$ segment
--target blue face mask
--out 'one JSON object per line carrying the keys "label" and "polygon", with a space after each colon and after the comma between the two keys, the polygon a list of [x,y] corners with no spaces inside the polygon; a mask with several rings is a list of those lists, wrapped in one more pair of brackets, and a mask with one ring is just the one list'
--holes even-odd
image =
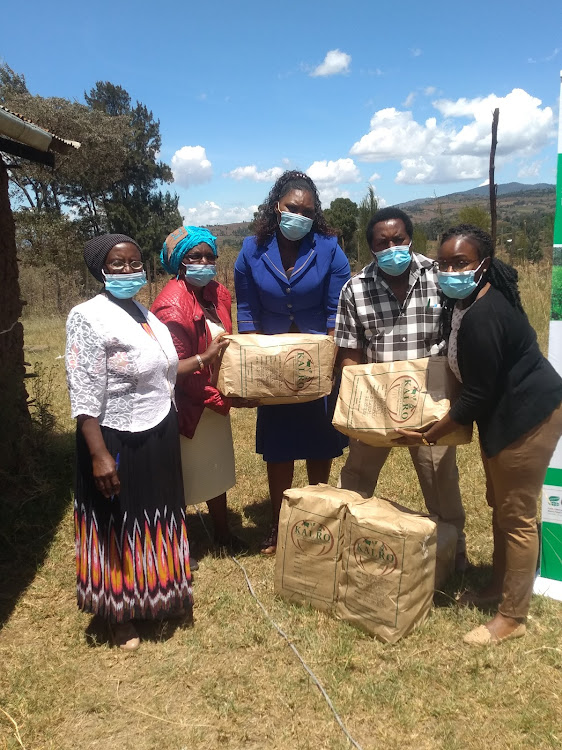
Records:
{"label": "blue face mask", "polygon": [[216,274],[216,265],[191,264],[184,265],[186,282],[197,287],[205,287],[209,282],[215,278]]}
{"label": "blue face mask", "polygon": [[411,262],[410,245],[395,246],[373,254],[376,260],[378,267],[385,273],[391,276],[399,276],[407,270]]}
{"label": "blue face mask", "polygon": [[102,273],[104,278],[105,288],[111,295],[118,299],[128,299],[133,297],[147,284],[146,273],[143,269],[143,271],[129,274],[106,274],[104,270]]}
{"label": "blue face mask", "polygon": [[437,282],[443,293],[448,297],[454,299],[464,299],[470,296],[477,288],[481,280],[481,276],[477,282],[474,277],[476,273],[484,262],[483,260],[476,269],[467,271],[457,272],[443,272],[439,271],[437,275]]}
{"label": "blue face mask", "polygon": [[313,223],[313,219],[293,213],[282,211],[279,223],[279,228],[283,236],[290,241],[297,241],[302,239],[312,229]]}

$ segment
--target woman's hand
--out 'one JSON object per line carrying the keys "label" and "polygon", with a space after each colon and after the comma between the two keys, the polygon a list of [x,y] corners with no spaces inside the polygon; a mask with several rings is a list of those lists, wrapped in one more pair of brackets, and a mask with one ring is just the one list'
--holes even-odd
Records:
{"label": "woman's hand", "polygon": [[89,450],[92,462],[92,473],[97,490],[107,498],[120,492],[120,481],[118,475],[116,462],[107,449],[101,431],[98,418],[87,415],[79,415],[77,419],[78,425],[83,435]]}
{"label": "woman's hand", "polygon": [[423,433],[411,430],[407,430],[399,428],[396,428],[396,431],[401,437],[393,439],[392,442],[397,445],[412,446],[423,445]]}
{"label": "woman's hand", "polygon": [[96,487],[107,499],[119,493],[120,489],[120,482],[117,471],[117,466],[115,461],[109,452],[106,451],[100,455],[96,455],[92,456],[92,471]]}
{"label": "woman's hand", "polygon": [[205,366],[212,364],[224,351],[228,346],[230,342],[228,339],[224,339],[225,333],[220,333],[211,343],[205,351],[200,356],[203,361]]}
{"label": "woman's hand", "polygon": [[260,405],[258,399],[248,399],[240,397],[230,397],[231,405],[234,408],[254,408]]}

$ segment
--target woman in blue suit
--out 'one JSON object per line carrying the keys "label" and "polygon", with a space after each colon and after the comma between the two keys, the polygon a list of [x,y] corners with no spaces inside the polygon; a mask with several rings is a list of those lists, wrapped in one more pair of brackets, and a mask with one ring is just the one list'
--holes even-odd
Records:
{"label": "woman in blue suit", "polygon": [[[277,334],[295,332],[333,335],[338,301],[341,288],[351,275],[348,260],[338,244],[335,232],[328,227],[324,218],[316,186],[306,174],[296,171],[287,171],[276,181],[265,203],[261,205],[255,223],[255,235],[245,239],[235,265],[235,284],[238,308],[238,329],[240,333]],[[309,483],[328,482],[332,459],[341,454],[346,440],[330,425],[334,403],[331,397],[310,402],[285,405],[262,406],[258,408],[256,449],[266,461],[273,518],[271,533],[262,545],[262,554],[274,554],[276,550],[278,521],[283,493],[292,483],[295,460],[306,459]]]}

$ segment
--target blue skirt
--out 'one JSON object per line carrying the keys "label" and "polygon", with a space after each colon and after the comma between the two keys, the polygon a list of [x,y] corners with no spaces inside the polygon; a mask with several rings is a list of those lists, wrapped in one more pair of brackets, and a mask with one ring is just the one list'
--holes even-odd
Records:
{"label": "blue skirt", "polygon": [[348,442],[348,438],[334,428],[331,424],[339,388],[335,387],[329,396],[313,401],[301,403],[259,406],[257,412],[256,439],[256,452],[261,454],[266,462],[283,462],[303,459],[320,460],[332,459],[341,455]]}

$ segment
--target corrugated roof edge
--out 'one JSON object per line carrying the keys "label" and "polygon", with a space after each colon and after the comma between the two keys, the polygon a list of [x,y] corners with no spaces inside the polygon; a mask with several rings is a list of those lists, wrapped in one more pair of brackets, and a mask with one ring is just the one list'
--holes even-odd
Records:
{"label": "corrugated roof edge", "polygon": [[[65,139],[52,133],[44,128],[40,127],[31,120],[23,115],[15,112],[0,104],[0,133],[2,133],[2,124],[1,119],[2,111],[22,121],[28,127],[39,132],[50,136],[50,141],[46,148],[39,148],[39,150],[48,150],[60,153],[67,153],[74,149],[78,149],[82,146],[79,142]],[[8,137],[12,137],[9,133],[5,133]]]}

